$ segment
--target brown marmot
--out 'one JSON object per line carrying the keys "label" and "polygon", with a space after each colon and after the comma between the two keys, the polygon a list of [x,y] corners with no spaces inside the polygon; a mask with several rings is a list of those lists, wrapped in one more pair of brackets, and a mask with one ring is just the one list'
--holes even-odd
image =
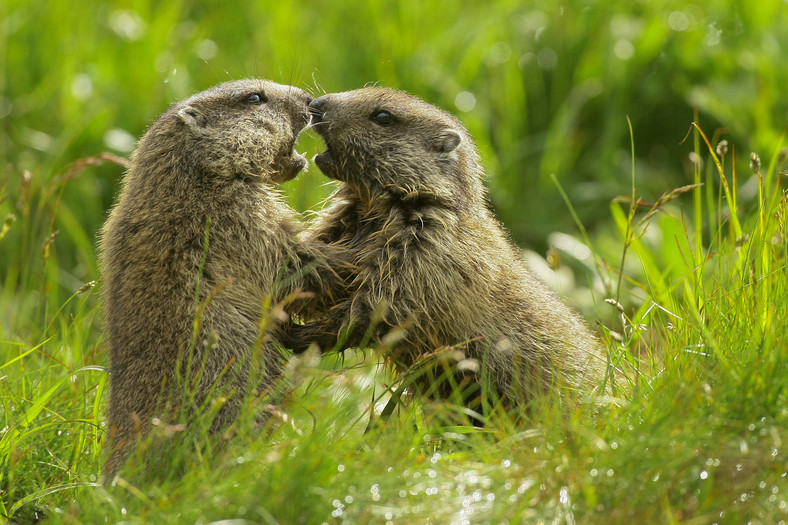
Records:
{"label": "brown marmot", "polygon": [[[602,386],[607,354],[583,322],[527,269],[516,248],[488,208],[482,169],[474,142],[457,118],[406,93],[380,87],[371,87],[319,97],[310,104],[313,128],[323,137],[327,150],[315,156],[315,163],[327,176],[343,182],[310,228],[311,238],[352,249],[358,270],[347,289],[334,295],[341,298],[317,321],[294,327],[289,336],[289,346],[300,352],[314,342],[324,350],[356,346],[368,337],[379,341],[396,326],[402,337],[386,357],[400,370],[411,367],[419,358],[442,347],[459,345],[466,357],[476,358],[498,397],[507,405],[528,403],[536,393],[557,387],[589,393]],[[439,375],[426,373],[424,382],[430,383]],[[422,389],[435,389],[435,385],[421,384]],[[446,395],[446,390],[438,388],[438,396]],[[477,375],[471,385],[479,386]]]}
{"label": "brown marmot", "polygon": [[188,422],[187,392],[193,397],[191,406],[200,406],[215,388],[213,399],[224,403],[211,427],[218,430],[236,417],[247,393],[275,390],[284,359],[276,340],[281,334],[271,313],[296,287],[298,274],[312,264],[312,275],[319,279],[312,263],[319,254],[296,241],[301,223],[272,186],[292,178],[306,165],[306,160],[292,149],[298,133],[308,123],[307,105],[313,98],[301,89],[262,80],[239,80],[218,85],[171,106],[142,137],[123,182],[119,198],[100,234],[100,260],[106,333],[109,347],[110,395],[108,414],[110,451],[104,472],[104,483],[110,483],[137,437],[146,435],[154,416],[166,422]]}

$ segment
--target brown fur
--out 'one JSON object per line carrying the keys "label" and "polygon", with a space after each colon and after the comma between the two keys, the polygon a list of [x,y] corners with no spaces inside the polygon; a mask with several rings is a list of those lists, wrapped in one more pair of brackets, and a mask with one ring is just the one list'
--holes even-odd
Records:
{"label": "brown fur", "polygon": [[[227,400],[212,426],[219,429],[235,418],[246,394],[273,388],[282,370],[283,356],[276,342],[281,333],[270,316],[263,318],[267,300],[274,306],[296,288],[294,278],[316,255],[295,240],[300,227],[294,213],[281,199],[272,185],[293,178],[307,162],[293,151],[294,140],[308,120],[307,105],[312,98],[302,90],[261,80],[244,80],[224,83],[173,105],[147,130],[134,154],[119,197],[101,233],[100,246],[106,335],[108,339],[111,377],[108,414],[111,450],[104,471],[105,484],[111,481],[135,439],[148,433],[152,419],[186,423],[190,414],[183,414],[184,392],[192,388],[197,404],[206,400],[213,386]],[[252,367],[262,367],[260,378],[252,384]]]}
{"label": "brown fur", "polygon": [[[387,355],[398,369],[407,369],[420,357],[447,345],[462,345],[466,356],[477,359],[506,403],[527,403],[536,394],[559,385],[588,393],[601,384],[605,363],[604,351],[584,323],[527,269],[517,250],[488,208],[481,164],[473,141],[457,118],[406,93],[378,87],[370,87],[348,92],[326,95],[312,102],[313,126],[324,139],[328,149],[314,159],[325,175],[344,182],[310,228],[312,239],[352,249],[358,269],[348,289],[336,292],[339,299],[321,319],[292,330],[290,343],[298,352],[314,342],[324,349],[358,344],[379,311],[385,312],[371,335],[379,341],[396,326],[405,330],[405,335]],[[382,124],[374,121],[382,110],[391,114]]]}

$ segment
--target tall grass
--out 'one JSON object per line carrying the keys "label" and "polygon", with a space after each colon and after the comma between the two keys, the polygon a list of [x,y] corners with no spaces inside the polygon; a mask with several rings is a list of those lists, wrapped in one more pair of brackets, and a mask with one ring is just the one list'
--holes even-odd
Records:
{"label": "tall grass", "polygon": [[[204,522],[232,517],[256,522],[379,521],[484,522],[545,520],[607,522],[716,522],[756,518],[773,523],[786,517],[785,431],[787,427],[788,287],[785,280],[787,199],[780,185],[780,143],[768,166],[740,161],[737,185],[746,169],[758,186],[758,201],[749,213],[734,215],[729,205],[740,188],[732,184],[735,163],[716,153],[696,126],[699,185],[728,178],[716,200],[693,197],[703,186],[675,190],[648,204],[633,187],[634,201],[611,204],[623,259],[600,264],[610,282],[620,282],[619,300],[639,306],[617,310],[618,323],[604,328],[619,385],[613,397],[594,400],[566,416],[549,409],[516,421],[515,414],[498,414],[484,430],[465,425],[446,426],[451,406],[416,399],[399,407],[387,423],[378,417],[393,379],[378,367],[374,349],[341,362],[307,360],[295,362],[291,374],[301,385],[274,419],[279,424],[269,433],[252,433],[240,422],[234,439],[211,453],[206,436],[174,447],[171,460],[185,475],[173,478],[164,463],[159,483],[138,486],[122,482],[109,492],[97,485],[103,432],[102,395],[108,379],[102,367],[91,283],[46,313],[41,333],[50,335],[34,344],[5,341],[2,371],[3,430],[0,442],[0,513],[25,521],[43,514],[56,521]],[[716,218],[712,232],[694,225],[692,217]]]}
{"label": "tall grass", "polygon": [[[23,523],[44,515],[54,522],[205,522],[234,518],[258,522],[597,522],[779,522],[788,516],[786,441],[788,426],[788,307],[784,120],[786,72],[777,66],[786,45],[784,2],[636,3],[467,2],[395,3],[356,1],[330,7],[310,2],[243,2],[224,7],[185,2],[71,3],[9,0],[0,4],[0,479],[0,514]],[[221,448],[199,434],[183,444],[172,434],[175,478],[162,463],[160,483],[122,483],[108,491],[98,486],[108,377],[97,294],[94,237],[115,192],[131,143],[168,103],[221,80],[257,75],[323,92],[351,89],[372,81],[403,88],[460,115],[478,141],[488,168],[492,203],[515,239],[543,250],[550,242],[554,272],[543,275],[573,282],[567,297],[600,325],[615,373],[610,397],[591,400],[566,416],[548,408],[532,415],[497,414],[483,430],[468,426],[450,406],[418,399],[389,405],[396,379],[379,367],[376,350],[293,362],[290,373],[300,386],[271,418],[278,424],[259,434],[242,418]],[[330,189],[315,168],[282,189],[297,209],[313,209]],[[305,135],[302,148],[313,152],[317,138]],[[397,405],[387,421],[379,413]]]}

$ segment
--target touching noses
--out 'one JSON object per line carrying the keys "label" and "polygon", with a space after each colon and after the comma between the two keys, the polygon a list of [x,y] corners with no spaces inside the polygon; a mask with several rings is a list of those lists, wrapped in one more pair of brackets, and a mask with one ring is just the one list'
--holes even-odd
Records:
{"label": "touching noses", "polygon": [[323,107],[326,101],[326,96],[323,96],[313,100],[309,103],[308,110],[311,117],[311,125],[323,122],[323,118],[325,113]]}

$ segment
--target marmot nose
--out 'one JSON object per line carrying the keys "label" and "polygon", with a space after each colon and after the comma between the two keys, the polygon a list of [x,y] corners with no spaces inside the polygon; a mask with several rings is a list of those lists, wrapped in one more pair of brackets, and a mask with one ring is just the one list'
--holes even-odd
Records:
{"label": "marmot nose", "polygon": [[312,100],[309,105],[308,110],[311,116],[311,121],[312,125],[319,123],[323,121],[324,111],[322,108],[325,103],[326,96]]}

